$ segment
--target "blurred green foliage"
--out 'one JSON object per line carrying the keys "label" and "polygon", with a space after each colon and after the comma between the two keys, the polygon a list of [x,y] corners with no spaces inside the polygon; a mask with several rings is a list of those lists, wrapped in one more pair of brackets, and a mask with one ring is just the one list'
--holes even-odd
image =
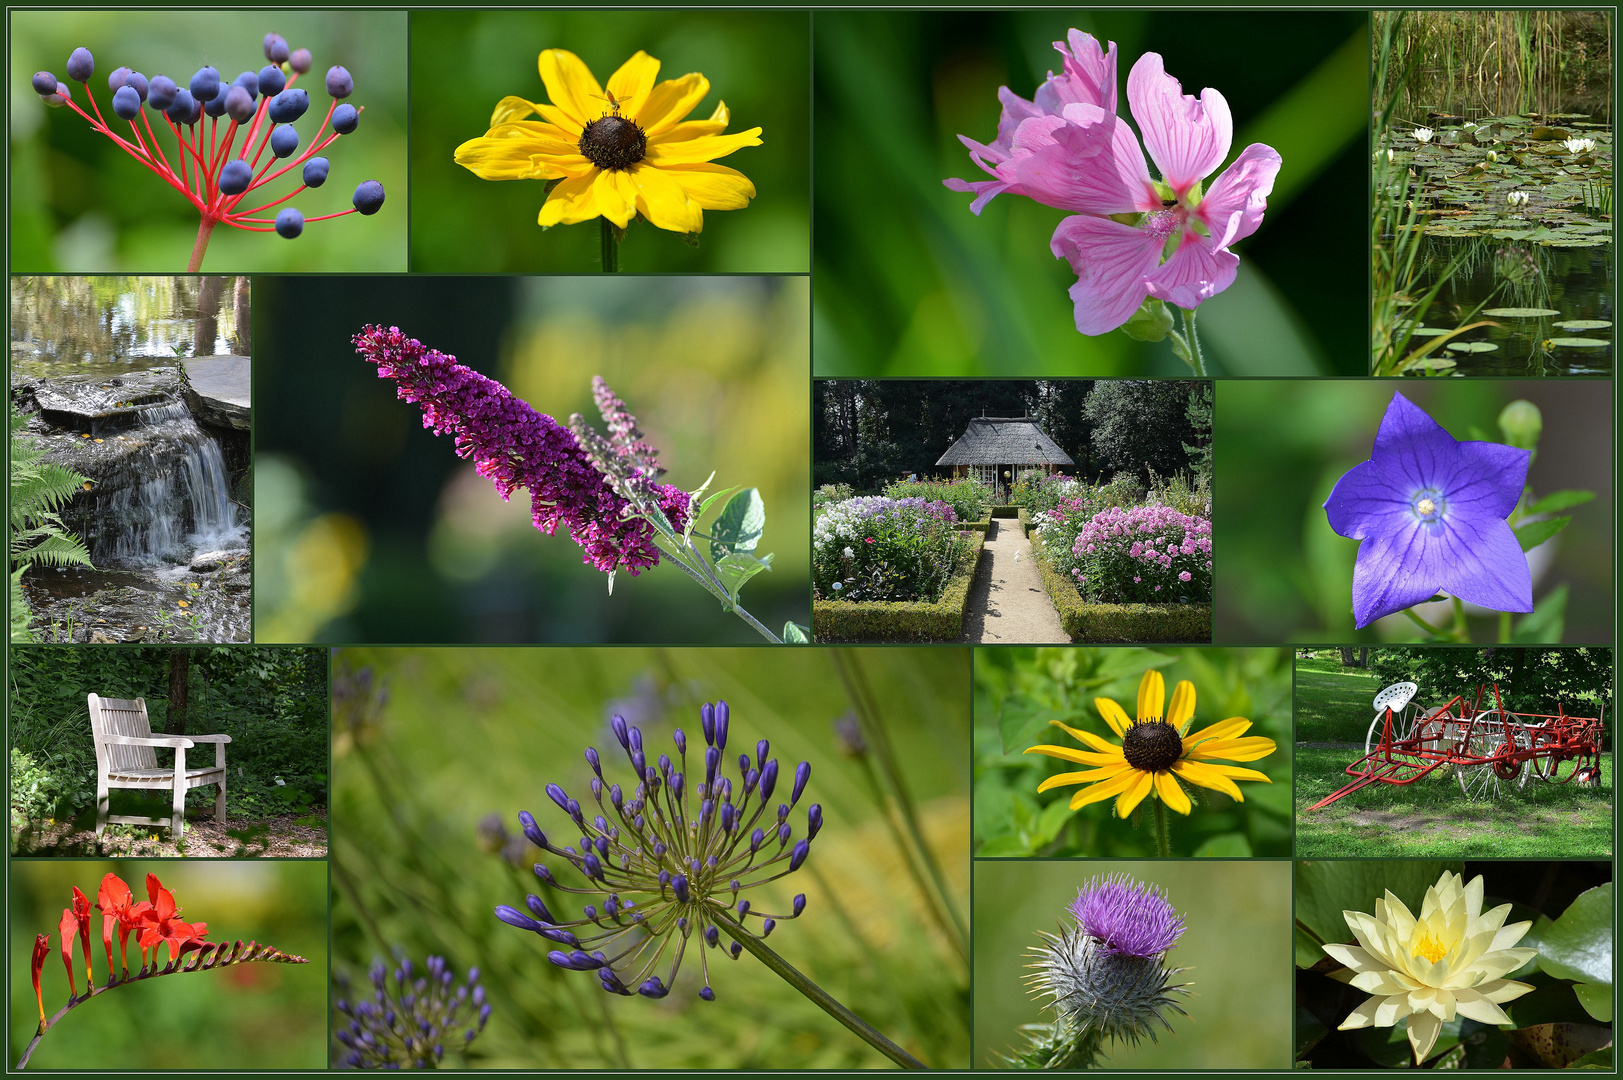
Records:
{"label": "blurred green foliage", "polygon": [[[1215,426],[1217,484],[1213,518],[1218,640],[1376,641],[1418,639],[1421,629],[1398,614],[1357,632],[1353,625],[1350,585],[1359,542],[1334,534],[1322,506],[1340,476],[1369,457],[1378,426],[1394,390],[1376,381],[1229,381],[1218,384]],[[1540,407],[1544,429],[1527,478],[1535,497],[1566,488],[1596,491],[1595,501],[1575,508],[1572,524],[1553,540],[1530,553],[1537,615],[1515,617],[1516,641],[1610,641],[1613,612],[1613,413],[1610,397],[1593,386],[1536,380],[1478,380],[1404,384],[1402,392],[1459,440],[1505,441],[1496,421],[1505,404],[1522,398]],[[1472,618],[1477,641],[1497,635],[1497,618]]]}
{"label": "blurred green foliage", "polygon": [[1240,781],[1243,803],[1217,791],[1185,785],[1194,805],[1191,816],[1167,812],[1171,850],[1175,855],[1226,856],[1291,854],[1291,673],[1289,653],[1280,649],[999,649],[978,650],[975,673],[975,853],[977,857],[1051,855],[1107,857],[1154,855],[1156,840],[1152,821],[1153,795],[1127,820],[1116,818],[1113,798],[1072,811],[1068,804],[1076,786],[1036,793],[1045,778],[1085,767],[1024,751],[1038,744],[1082,747],[1049,721],[1057,720],[1120,744],[1093,704],[1095,697],[1113,698],[1133,718],[1141,676],[1152,667],[1163,672],[1168,699],[1179,680],[1189,679],[1196,688],[1196,709],[1190,732],[1236,715],[1253,721],[1245,735],[1271,737],[1278,745],[1273,755],[1241,765],[1264,772],[1273,782]]}
{"label": "blurred green foliage", "polygon": [[593,278],[351,278],[260,279],[256,295],[256,639],[262,641],[753,641],[757,635],[674,567],[617,576],[611,597],[605,575],[583,564],[577,544],[535,531],[526,493],[505,504],[470,462],[457,458],[452,440],[424,431],[419,407],[396,400],[395,388],[355,354],[350,338],[367,323],[393,325],[504,383],[519,397],[562,422],[578,411],[602,427],[591,397],[591,376],[601,373],[632,410],[670,472],[665,481],[693,491],[715,470],[714,491],[737,484],[759,488],[768,515],[760,550],[776,554],[772,571],[752,579],[741,595],[744,606],[769,627],[809,622],[808,285],[804,278]]}
{"label": "blurred green foliage", "polygon": [[1051,1020],[1054,1014],[1026,992],[1028,948],[1042,943],[1038,932],[1056,933],[1058,925],[1072,925],[1067,908],[1087,880],[1119,872],[1163,888],[1171,904],[1186,920],[1187,929],[1167,959],[1171,966],[1187,969],[1172,981],[1190,986],[1192,993],[1177,1000],[1188,1015],[1168,1014],[1174,1031],[1135,1046],[1106,1042],[1103,1067],[1115,1069],[1284,1069],[1289,1061],[1291,1028],[1284,1020],[1290,1008],[1291,888],[1288,861],[1135,862],[1007,860],[977,861],[975,879],[975,1065],[984,1069],[1020,1042],[1017,1025]]}
{"label": "blurred green foliage", "polygon": [[731,112],[729,134],[761,126],[763,146],[741,149],[717,162],[744,173],[759,192],[744,210],[706,212],[698,247],[688,247],[681,235],[635,220],[621,246],[621,268],[626,271],[803,272],[810,269],[810,15],[804,11],[592,11],[420,11],[412,13],[412,269],[432,271],[512,271],[591,272],[600,269],[598,221],[541,230],[535,221],[545,197],[545,181],[485,181],[453,161],[456,146],[486,133],[493,108],[505,95],[546,103],[536,61],[542,49],[559,48],[579,55],[601,84],[640,48],[661,62],[661,81],[700,71],[710,82],[711,92],[690,115],[703,120],[724,100]]}
{"label": "blurred green foliage", "polygon": [[[729,752],[768,738],[787,775],[801,759],[813,766],[804,804],[821,803],[826,822],[802,871],[750,895],[757,909],[786,910],[795,892],[809,897],[804,916],[778,925],[769,946],[858,1014],[933,1067],[968,1066],[968,971],[925,905],[869,784],[871,755],[854,757],[833,726],[853,708],[827,649],[795,650],[727,649],[343,649],[335,655],[335,815],[347,824],[334,836],[334,945],[337,973],[360,982],[374,956],[443,954],[458,969],[477,964],[495,1010],[469,1064],[495,1068],[846,1068],[883,1066],[883,1059],[748,955],[734,963],[704,949],[716,1002],[698,1000],[700,951],[690,948],[671,995],[661,1001],[606,996],[591,973],[567,972],[546,962],[547,942],[497,921],[491,908],[542,891],[559,918],[576,917],[586,898],[542,888],[530,868],[543,854],[523,841],[516,814],[529,809],[549,834],[567,830],[567,821],[543,792],[549,781],[588,801],[585,746],[599,748],[606,780],[624,782],[628,770],[607,722],[616,713],[643,730],[650,755],[669,751],[674,727],[698,741],[698,705],[721,697],[732,707]],[[957,912],[968,911],[967,778],[969,653],[965,650],[870,650],[845,652],[863,675]],[[551,859],[560,885],[580,887],[580,875]],[[799,835],[803,810],[791,815]]]}
{"label": "blurred green foliage", "polygon": [[[38,1020],[28,961],[36,933],[48,933],[52,946],[41,978],[48,1017],[67,1001],[68,990],[56,927],[76,885],[94,902],[103,876],[116,872],[140,899],[146,899],[145,874],[156,873],[174,894],[186,920],[208,923],[208,941],[255,940],[309,960],[309,965],[244,964],[216,971],[177,974],[114,990],[74,1009],[44,1037],[29,1063],[31,1069],[75,1069],[125,1073],[138,1070],[317,1069],[324,1064],[328,918],[326,865],[320,861],[213,861],[12,861],[9,869],[10,1041],[13,1064],[34,1034]],[[107,978],[99,915],[92,911],[92,956],[98,984]],[[83,959],[75,945],[76,980],[83,993]],[[140,951],[131,943],[132,965]]]}
{"label": "blurred green foliage", "polygon": [[[328,149],[333,171],[322,190],[300,194],[290,202],[308,217],[347,210],[354,187],[368,178],[382,182],[390,200],[378,214],[309,224],[301,237],[289,242],[273,234],[216,228],[203,265],[210,272],[406,270],[406,20],[404,12],[174,11],[164,12],[112,11],[19,11],[10,18],[10,268],[15,272],[168,272],[184,270],[198,231],[199,215],[186,199],[70,109],[46,107],[27,83],[34,70],[49,70],[65,81],[65,61],[75,47],[88,47],[96,60],[89,87],[104,117],[112,117],[107,76],[122,65],[148,75],[168,74],[181,87],[205,64],[215,65],[225,80],[267,64],[260,42],[272,30],[313,54],[312,70],[297,84],[310,87],[311,111],[300,123],[301,135],[312,135],[329,102],[322,81],[329,66],[345,66],[357,86],[350,103],[366,107],[358,129]],[[298,187],[291,174],[265,188],[270,201]],[[153,121],[172,166],[176,147],[171,131]],[[81,84],[70,83],[75,103],[90,113]],[[113,118],[114,131],[128,126]]]}
{"label": "blurred green foliage", "polygon": [[816,64],[817,375],[880,376],[1188,374],[1167,343],[1144,345],[1118,332],[1091,339],[1077,333],[1067,292],[1075,277],[1049,250],[1050,235],[1066,213],[1021,197],[999,196],[976,218],[970,196],[945,189],[943,178],[985,179],[956,136],[993,142],[999,117],[999,85],[1027,98],[1060,60],[1050,45],[1074,26],[1118,45],[1119,113],[1128,116],[1124,80],[1142,52],[1159,51],[1188,94],[1210,86],[1222,91],[1234,114],[1234,153],[1255,140],[1274,146],[1285,160],[1259,233],[1237,245],[1242,264],[1236,284],[1199,308],[1201,340],[1214,373],[1272,375],[1365,372],[1368,22],[1363,12],[820,12],[815,16]]}

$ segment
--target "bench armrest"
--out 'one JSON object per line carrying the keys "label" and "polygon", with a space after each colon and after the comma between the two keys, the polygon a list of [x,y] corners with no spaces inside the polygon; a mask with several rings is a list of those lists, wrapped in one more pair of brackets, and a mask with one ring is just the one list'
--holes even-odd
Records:
{"label": "bench armrest", "polygon": [[185,748],[189,748],[195,746],[191,738],[179,737],[139,737],[116,735],[101,735],[101,741],[105,743],[121,745]]}
{"label": "bench armrest", "polygon": [[221,734],[215,735],[189,735],[186,737],[196,743],[229,743],[233,741],[230,736]]}

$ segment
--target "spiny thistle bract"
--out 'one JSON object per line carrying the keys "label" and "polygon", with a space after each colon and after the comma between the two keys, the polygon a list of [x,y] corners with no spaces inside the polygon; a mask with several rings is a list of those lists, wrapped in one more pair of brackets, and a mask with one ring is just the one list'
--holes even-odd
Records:
{"label": "spiny thistle bract", "polygon": [[491,1012],[476,966],[469,969],[462,985],[456,985],[454,972],[442,957],[428,956],[425,974],[416,974],[411,959],[402,959],[390,983],[388,967],[380,960],[374,963],[370,973],[373,990],[371,997],[352,1001],[339,997],[334,1007],[350,1021],[335,1036],[348,1050],[340,1064],[354,1068],[433,1068],[443,1059],[447,1036],[456,1048],[466,1048],[483,1031]]}
{"label": "spiny thistle bract", "polygon": [[1033,997],[1046,997],[1056,1016],[1052,1022],[1022,1026],[1027,1044],[1002,1060],[1012,1067],[1069,1069],[1094,1067],[1106,1039],[1135,1045],[1143,1038],[1156,1042],[1158,1026],[1170,1031],[1169,1010],[1186,1015],[1173,996],[1188,993],[1187,984],[1173,984],[1170,979],[1185,969],[1167,966],[1167,955],[1185,931],[1185,924],[1159,887],[1137,882],[1123,874],[1088,880],[1068,909],[1076,923],[1055,934],[1040,932],[1045,944],[1031,947],[1032,973],[1025,978]]}
{"label": "spiny thistle bract", "polygon": [[[779,920],[798,917],[805,908],[805,894],[795,895],[789,914],[756,911],[739,893],[791,874],[803,865],[822,823],[822,806],[813,803],[806,812],[806,835],[797,841],[788,819],[809,781],[809,763],[795,767],[789,801],[770,809],[780,770],[766,739],[737,758],[739,783],[721,772],[729,731],[729,706],[720,701],[700,708],[704,743],[702,782],[689,782],[686,735],[680,728],[672,732],[678,758],[661,753],[654,764],[647,759],[641,730],[615,715],[610,726],[639,781],[628,795],[617,782],[605,785],[600,757],[592,747],[584,755],[594,774],[589,786],[600,813],[588,819],[579,804],[555,784],[547,784],[546,793],[582,832],[578,848],[551,842],[527,811],[518,816],[526,837],[539,848],[568,861],[588,880],[584,889],[560,885],[546,866],[537,863],[535,873],[546,884],[562,892],[603,898],[599,904],[586,904],[581,920],[558,920],[538,895],[527,896],[528,914],[507,904],[494,908],[498,919],[557,944],[547,959],[565,970],[596,971],[604,991],[657,998],[668,995],[691,938],[717,949],[723,931],[766,938]],[[702,1000],[714,1001],[707,960],[701,949]],[[735,960],[744,948],[735,938],[728,952]],[[745,925],[748,918],[762,920],[758,935]]]}

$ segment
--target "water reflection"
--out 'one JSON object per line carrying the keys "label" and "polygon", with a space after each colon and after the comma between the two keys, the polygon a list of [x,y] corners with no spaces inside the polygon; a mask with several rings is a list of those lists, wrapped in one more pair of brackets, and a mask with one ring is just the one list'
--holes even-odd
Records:
{"label": "water reflection", "polygon": [[15,276],[11,282],[11,350],[13,371],[32,378],[70,374],[107,375],[172,363],[177,356],[249,355],[251,336],[249,277],[191,276]]}

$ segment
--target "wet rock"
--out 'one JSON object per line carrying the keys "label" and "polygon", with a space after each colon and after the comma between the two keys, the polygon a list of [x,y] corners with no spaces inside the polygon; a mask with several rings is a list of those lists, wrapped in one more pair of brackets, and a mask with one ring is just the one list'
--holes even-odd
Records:
{"label": "wet rock", "polygon": [[250,359],[242,356],[224,355],[195,358],[184,361],[187,385],[185,391],[187,403],[200,422],[214,426],[247,432],[250,426],[251,408],[251,390]]}

